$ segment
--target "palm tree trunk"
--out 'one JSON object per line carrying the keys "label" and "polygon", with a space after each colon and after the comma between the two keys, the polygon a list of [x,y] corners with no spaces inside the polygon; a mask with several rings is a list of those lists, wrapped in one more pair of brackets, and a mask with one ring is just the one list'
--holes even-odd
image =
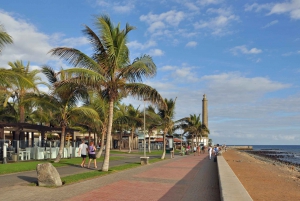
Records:
{"label": "palm tree trunk", "polygon": [[22,104],[19,108],[20,114],[20,123],[24,123],[25,121],[25,108]]}
{"label": "palm tree trunk", "polygon": [[195,144],[194,141],[194,134],[192,134],[192,150],[194,151]]}
{"label": "palm tree trunk", "polygon": [[23,99],[24,99],[23,97],[25,96],[25,92],[23,88],[22,90],[21,88],[19,98],[20,98],[19,103],[20,106],[19,107],[20,123],[24,123],[25,121],[25,108],[23,104],[22,106]]}
{"label": "palm tree trunk", "polygon": [[166,149],[166,140],[165,142],[166,136],[166,132],[164,132],[163,137],[163,153],[161,159],[165,159]]}
{"label": "palm tree trunk", "polygon": [[111,142],[110,144],[111,135],[113,115],[113,109],[114,105],[113,107],[114,102],[112,101],[110,101],[109,104],[109,117],[108,128],[106,142],[105,156],[102,168],[102,171],[108,171],[109,167],[109,162],[110,152]]}
{"label": "palm tree trunk", "polygon": [[119,148],[120,152],[121,151],[123,143],[121,142],[123,142],[122,137],[122,129],[121,127],[120,135]]}
{"label": "palm tree trunk", "polygon": [[64,123],[62,126],[62,130],[60,142],[60,146],[58,154],[55,160],[54,159],[54,163],[58,163],[59,162],[63,155],[64,145],[65,135],[65,131],[66,127]]}
{"label": "palm tree trunk", "polygon": [[105,133],[106,129],[103,129],[102,135],[101,138],[101,146],[99,152],[97,153],[96,158],[100,158],[102,154],[104,147],[104,140],[106,132]]}
{"label": "palm tree trunk", "polygon": [[148,152],[151,153],[151,149],[150,145],[151,145],[150,137],[150,133],[149,131],[148,138]]}
{"label": "palm tree trunk", "polygon": [[131,133],[129,147],[129,152],[127,153],[131,153],[131,151],[133,148],[133,142],[134,144],[133,139],[133,129],[131,129]]}

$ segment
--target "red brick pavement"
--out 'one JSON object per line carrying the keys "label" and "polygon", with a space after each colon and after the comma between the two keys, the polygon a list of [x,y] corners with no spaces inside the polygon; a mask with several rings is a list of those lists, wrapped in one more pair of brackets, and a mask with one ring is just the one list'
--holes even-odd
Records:
{"label": "red brick pavement", "polygon": [[166,201],[186,201],[199,200],[218,201],[220,200],[217,168],[217,164],[207,158],[207,154],[202,154],[199,156],[195,156],[191,155],[169,160],[169,162],[165,163],[152,164],[145,171],[141,171],[125,178],[97,188],[91,187],[91,190],[72,197],[66,200],[74,200],[91,201],[95,200],[112,201],[118,200],[119,201],[153,201],[159,201],[157,200]]}

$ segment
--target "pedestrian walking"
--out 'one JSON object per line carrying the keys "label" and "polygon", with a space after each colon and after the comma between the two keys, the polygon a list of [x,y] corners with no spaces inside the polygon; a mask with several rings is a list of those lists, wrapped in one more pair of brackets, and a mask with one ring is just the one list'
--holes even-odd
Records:
{"label": "pedestrian walking", "polygon": [[82,142],[79,146],[78,154],[80,154],[82,159],[81,167],[85,167],[85,163],[87,154],[88,152],[88,148],[87,143],[86,145],[83,139]]}
{"label": "pedestrian walking", "polygon": [[88,168],[90,168],[90,164],[93,159],[94,162],[94,167],[97,168],[96,159],[96,147],[94,146],[94,142],[92,141],[91,140],[90,145],[88,149],[89,153],[89,157]]}
{"label": "pedestrian walking", "polygon": [[209,159],[211,159],[212,151],[212,147],[210,146],[208,147]]}
{"label": "pedestrian walking", "polygon": [[205,147],[204,144],[201,148],[203,155],[205,152]]}
{"label": "pedestrian walking", "polygon": [[217,146],[215,146],[213,151],[214,153],[214,162],[217,162],[217,156],[219,151],[219,147]]}
{"label": "pedestrian walking", "polygon": [[194,144],[193,153],[194,151],[194,155],[195,157],[196,153],[197,148]]}

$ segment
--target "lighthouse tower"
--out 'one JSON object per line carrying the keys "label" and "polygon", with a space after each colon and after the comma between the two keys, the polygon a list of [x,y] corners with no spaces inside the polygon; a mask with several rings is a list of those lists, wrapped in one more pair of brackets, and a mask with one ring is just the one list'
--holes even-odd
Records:
{"label": "lighthouse tower", "polygon": [[[205,93],[203,96],[202,105],[202,124],[206,126],[208,129],[208,107],[207,103],[208,105],[207,101],[208,102],[206,98],[206,97]],[[207,133],[208,132],[204,133],[207,134]]]}

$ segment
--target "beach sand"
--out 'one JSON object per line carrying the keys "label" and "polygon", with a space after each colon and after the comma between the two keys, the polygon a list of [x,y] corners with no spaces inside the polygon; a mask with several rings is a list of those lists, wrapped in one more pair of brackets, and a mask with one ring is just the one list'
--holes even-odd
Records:
{"label": "beach sand", "polygon": [[234,149],[230,149],[222,154],[224,158],[239,179],[254,201],[293,201],[300,200],[300,172],[291,166],[276,164],[271,161],[263,161],[258,158],[260,157],[253,156],[243,152]]}

